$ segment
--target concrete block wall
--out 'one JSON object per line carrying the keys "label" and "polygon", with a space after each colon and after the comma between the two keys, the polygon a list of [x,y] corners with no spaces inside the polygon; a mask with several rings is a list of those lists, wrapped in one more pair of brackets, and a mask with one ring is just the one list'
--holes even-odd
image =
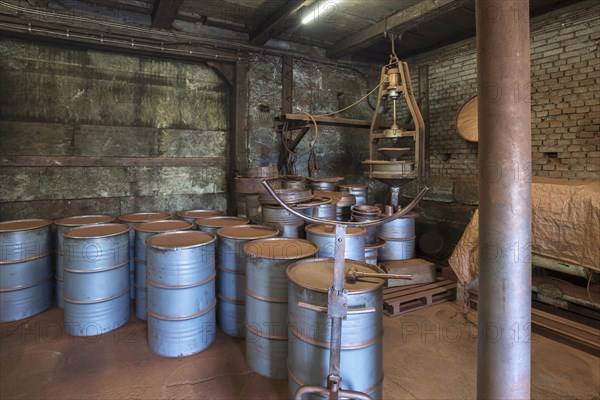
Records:
{"label": "concrete block wall", "polygon": [[33,42],[2,38],[0,42],[0,158],[0,220],[35,217],[54,218],[80,214],[105,213],[115,215],[131,212],[161,210],[173,211],[198,207],[226,209],[227,140],[229,103],[229,92],[226,86],[212,70],[203,65],[76,48],[68,48]]}

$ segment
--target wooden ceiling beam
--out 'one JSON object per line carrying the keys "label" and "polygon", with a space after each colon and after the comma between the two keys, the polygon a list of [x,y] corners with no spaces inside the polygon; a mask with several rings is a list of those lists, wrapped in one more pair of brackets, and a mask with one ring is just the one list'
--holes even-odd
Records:
{"label": "wooden ceiling beam", "polygon": [[313,4],[316,0],[290,0],[292,1],[287,1],[280,7],[266,17],[250,34],[250,43],[256,45],[264,45],[271,37],[272,32],[281,28],[285,23],[287,19],[297,14],[300,10]]}
{"label": "wooden ceiling beam", "polygon": [[154,8],[152,14],[152,27],[162,29],[171,29],[173,22],[179,11],[184,0],[155,0],[154,4]]}
{"label": "wooden ceiling beam", "polygon": [[466,0],[438,0],[434,2],[430,0],[424,0],[416,4],[393,14],[386,18],[365,29],[340,40],[327,50],[327,56],[336,59],[352,53],[371,45],[381,38],[385,32],[401,33],[414,27],[432,16],[445,14],[465,5]]}

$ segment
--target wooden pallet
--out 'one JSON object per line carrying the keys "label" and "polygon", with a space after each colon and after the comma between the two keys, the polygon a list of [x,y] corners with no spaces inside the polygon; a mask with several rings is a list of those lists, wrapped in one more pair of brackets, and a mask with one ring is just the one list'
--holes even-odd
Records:
{"label": "wooden pallet", "polygon": [[387,288],[383,292],[384,313],[391,317],[400,315],[412,311],[450,300],[456,299],[456,282],[451,281],[440,277],[438,277],[434,283],[417,285]]}

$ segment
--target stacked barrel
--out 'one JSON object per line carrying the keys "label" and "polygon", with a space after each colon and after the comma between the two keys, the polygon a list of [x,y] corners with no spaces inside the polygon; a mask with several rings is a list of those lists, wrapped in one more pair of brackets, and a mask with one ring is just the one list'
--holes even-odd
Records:
{"label": "stacked barrel", "polygon": [[406,260],[415,258],[416,231],[415,226],[416,213],[409,213],[409,214],[382,225],[379,230],[379,238],[384,240],[385,244],[378,249],[378,257],[379,261]]}

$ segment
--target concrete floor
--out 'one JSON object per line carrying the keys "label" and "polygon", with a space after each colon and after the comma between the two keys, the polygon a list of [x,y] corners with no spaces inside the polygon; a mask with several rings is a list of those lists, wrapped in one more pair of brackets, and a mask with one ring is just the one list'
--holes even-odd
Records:
{"label": "concrete floor", "polygon": [[[147,348],[145,323],[135,318],[119,330],[98,337],[76,338],[68,336],[62,329],[63,310],[55,308],[25,321],[1,324],[0,371],[0,399],[13,399],[282,399],[287,397],[287,382],[269,380],[251,372],[244,360],[244,341],[230,338],[220,333],[215,343],[202,353],[181,359],[168,359],[155,356]],[[384,398],[391,399],[473,399],[476,392],[476,328],[464,318],[455,304],[443,303],[396,318],[384,317],[385,334],[384,339]],[[600,397],[600,362],[598,358],[534,334],[532,338],[532,397],[538,399],[591,399]]]}

